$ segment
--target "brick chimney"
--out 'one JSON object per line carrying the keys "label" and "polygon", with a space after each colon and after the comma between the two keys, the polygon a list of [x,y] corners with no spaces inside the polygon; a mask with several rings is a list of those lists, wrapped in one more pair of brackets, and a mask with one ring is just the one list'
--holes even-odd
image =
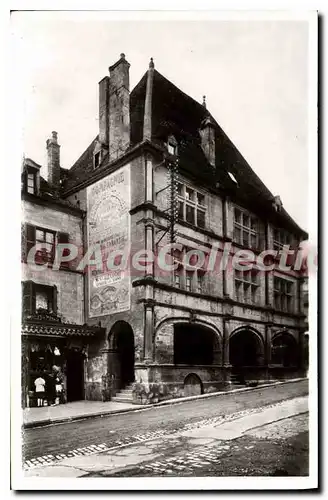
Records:
{"label": "brick chimney", "polygon": [[48,178],[48,182],[55,190],[59,190],[60,186],[60,146],[57,141],[57,132],[53,131],[51,138],[47,139],[46,143],[47,153]]}
{"label": "brick chimney", "polygon": [[109,140],[109,84],[110,80],[108,76],[105,76],[99,83],[99,142],[103,147],[108,148]]}
{"label": "brick chimney", "polygon": [[130,144],[130,103],[129,80],[129,69],[130,65],[126,60],[124,54],[121,54],[120,59],[113,65],[109,69],[110,73],[109,92],[109,160],[111,161],[124,154]]}
{"label": "brick chimney", "polygon": [[199,131],[201,139],[201,146],[204,153],[208,161],[212,167],[215,167],[216,158],[215,145],[215,126],[210,116],[209,116],[204,119],[202,123]]}

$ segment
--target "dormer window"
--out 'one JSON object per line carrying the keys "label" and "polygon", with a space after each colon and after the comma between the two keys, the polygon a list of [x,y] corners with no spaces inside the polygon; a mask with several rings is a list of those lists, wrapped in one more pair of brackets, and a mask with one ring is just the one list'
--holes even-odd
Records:
{"label": "dormer window", "polygon": [[27,192],[34,195],[36,192],[36,174],[33,172],[28,172],[27,175]]}
{"label": "dormer window", "polygon": [[177,145],[178,145],[176,140],[174,136],[170,136],[168,139],[167,145],[167,149],[170,155],[177,155]]}
{"label": "dormer window", "polygon": [[95,169],[99,167],[100,163],[100,151],[96,153],[95,152],[94,159],[94,167]]}

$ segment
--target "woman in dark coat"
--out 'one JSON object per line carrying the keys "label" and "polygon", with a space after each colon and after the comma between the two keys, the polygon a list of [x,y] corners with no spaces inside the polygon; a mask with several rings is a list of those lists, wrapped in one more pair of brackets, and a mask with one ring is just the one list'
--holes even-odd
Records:
{"label": "woman in dark coat", "polygon": [[48,405],[53,405],[55,404],[56,394],[56,387],[55,389],[56,381],[56,374],[53,369],[53,371],[49,374],[48,378],[47,385]]}

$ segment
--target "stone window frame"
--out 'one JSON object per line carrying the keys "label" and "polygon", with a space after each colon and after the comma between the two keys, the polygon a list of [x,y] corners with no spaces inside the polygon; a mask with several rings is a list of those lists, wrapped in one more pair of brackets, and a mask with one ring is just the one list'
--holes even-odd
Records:
{"label": "stone window frame", "polygon": [[[177,188],[178,210],[178,219],[186,222],[196,227],[202,228],[202,229],[206,227],[207,205],[206,194],[202,191],[193,187],[179,179]],[[188,208],[193,215],[190,217],[188,214]],[[203,221],[200,223],[201,219]],[[201,218],[200,220],[199,215]]]}
{"label": "stone window frame", "polygon": [[94,154],[94,169],[95,171],[98,167],[99,168],[101,161],[101,151],[99,151]]}
{"label": "stone window frame", "polygon": [[273,246],[274,250],[280,250],[282,249],[284,245],[292,245],[293,241],[293,237],[289,232],[284,229],[280,228],[273,228]]}
{"label": "stone window frame", "polygon": [[175,250],[174,261],[180,263],[178,268],[173,271],[173,286],[185,290],[189,292],[199,293],[203,293],[206,287],[205,276],[206,272],[201,268],[196,266],[193,268],[184,266],[183,263],[185,254],[189,251],[194,249],[183,245],[183,249],[181,251]]}
{"label": "stone window frame", "polygon": [[293,313],[295,308],[295,283],[291,280],[290,280],[276,276],[274,276],[273,290],[274,298],[274,308],[278,311]]}
{"label": "stone window frame", "polygon": [[[40,255],[34,259],[42,262],[42,263],[46,262],[53,263],[55,258],[56,238],[57,232],[40,226],[35,226],[35,244],[44,243],[52,245],[52,248],[50,252],[44,248],[36,253],[38,254],[40,251]],[[37,235],[38,231],[44,233],[44,239],[39,239]],[[52,243],[49,241],[47,241],[47,235],[52,235]]]}
{"label": "stone window frame", "polygon": [[253,270],[241,271],[235,271],[235,293],[237,301],[245,303],[256,304],[258,303],[260,285],[259,274],[257,270],[251,269]]}
{"label": "stone window frame", "polygon": [[36,173],[33,171],[28,169],[26,179],[27,179],[26,186],[27,193],[32,194],[34,195],[36,192]]}
{"label": "stone window frame", "polygon": [[[57,244],[62,244],[69,243],[69,233],[62,232],[28,223],[24,223],[23,230],[24,239],[21,246],[23,260],[25,263],[29,252],[37,243],[51,243],[46,240],[46,236],[42,240],[37,238],[37,231],[41,231],[45,233],[49,233],[53,234],[52,252],[47,252],[45,248],[36,252],[35,257],[35,265],[41,265],[47,262],[50,268],[54,261]],[[61,262],[60,268],[61,270],[70,269],[71,262]],[[63,256],[67,255],[67,249],[64,249]]]}
{"label": "stone window frame", "polygon": [[[233,223],[234,227],[233,234],[233,238],[235,242],[244,247],[252,249],[258,249],[260,240],[259,221],[258,217],[252,214],[248,211],[238,206],[234,206],[233,217]],[[239,238],[237,235],[237,231],[240,232]],[[237,213],[239,214],[237,218]]]}
{"label": "stone window frame", "polygon": [[37,313],[38,312],[37,299],[38,294],[45,294],[47,299],[47,307],[41,309],[45,309],[49,313],[55,312],[55,306],[54,308],[55,302],[54,295],[55,291],[53,286],[40,284],[38,283],[34,283],[33,290],[33,291],[35,298],[35,313]]}

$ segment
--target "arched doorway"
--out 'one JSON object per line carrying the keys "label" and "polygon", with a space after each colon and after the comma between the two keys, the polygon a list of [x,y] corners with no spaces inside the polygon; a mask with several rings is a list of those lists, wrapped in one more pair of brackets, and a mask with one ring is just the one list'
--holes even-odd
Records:
{"label": "arched doorway", "polygon": [[201,380],[196,374],[192,373],[189,373],[191,374],[187,375],[184,381],[184,396],[190,396],[199,395],[203,393],[202,381]]}
{"label": "arched doorway", "polygon": [[286,367],[297,366],[298,358],[298,346],[296,341],[292,335],[287,332],[283,332],[278,334],[272,339],[271,352],[271,363],[277,365]]}
{"label": "arched doorway", "polygon": [[263,342],[257,334],[251,330],[246,328],[233,333],[229,340],[229,361],[232,366],[237,368],[244,367],[250,367],[259,366],[262,364],[263,356]]}
{"label": "arched doorway", "polygon": [[211,365],[217,363],[220,350],[220,343],[218,338],[214,331],[202,325],[189,323],[178,323],[174,325],[174,337],[173,341],[174,347],[174,364],[197,365]]}
{"label": "arched doorway", "polygon": [[134,336],[133,331],[130,325],[124,321],[117,321],[112,328],[110,334],[112,350],[113,356],[112,356],[109,369],[111,374],[115,380],[115,385],[117,390],[122,389],[134,381],[134,354],[135,350],[134,341]]}

